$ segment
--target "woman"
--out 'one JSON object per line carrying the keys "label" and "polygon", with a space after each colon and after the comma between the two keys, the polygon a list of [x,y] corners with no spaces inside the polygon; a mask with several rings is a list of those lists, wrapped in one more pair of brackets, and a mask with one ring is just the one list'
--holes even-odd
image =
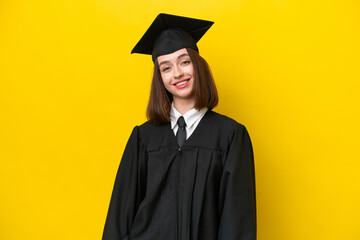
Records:
{"label": "woman", "polygon": [[126,146],[116,178],[103,234],[103,240],[186,240],[252,240],[256,239],[256,210],[254,166],[252,146],[246,127],[229,118],[211,110],[218,102],[216,87],[206,61],[199,55],[196,43],[211,26],[213,22],[165,14],[159,14],[132,52],[151,54],[154,62],[154,73],[147,113],[148,121],[134,128]]}

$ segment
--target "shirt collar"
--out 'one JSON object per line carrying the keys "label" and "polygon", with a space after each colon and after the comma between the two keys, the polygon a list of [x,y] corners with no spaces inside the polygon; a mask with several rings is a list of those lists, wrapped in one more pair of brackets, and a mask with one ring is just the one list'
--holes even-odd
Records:
{"label": "shirt collar", "polygon": [[[190,128],[201,116],[203,116],[208,109],[208,108],[205,107],[200,110],[198,110],[195,108],[193,108],[187,112],[183,115],[186,125],[186,127]],[[177,124],[177,121],[180,116],[182,116],[176,109],[174,106],[174,104],[172,101],[170,113],[171,124],[171,128],[174,129],[174,128]]]}

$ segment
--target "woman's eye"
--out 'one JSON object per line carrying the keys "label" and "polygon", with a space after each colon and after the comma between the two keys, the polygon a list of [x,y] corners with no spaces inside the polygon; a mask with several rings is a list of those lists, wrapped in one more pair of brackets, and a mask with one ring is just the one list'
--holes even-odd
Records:
{"label": "woman's eye", "polygon": [[183,60],[182,64],[189,64],[191,62],[188,60],[184,61]]}
{"label": "woman's eye", "polygon": [[169,67],[165,67],[165,69],[164,67],[162,71],[164,72],[169,70],[171,68]]}

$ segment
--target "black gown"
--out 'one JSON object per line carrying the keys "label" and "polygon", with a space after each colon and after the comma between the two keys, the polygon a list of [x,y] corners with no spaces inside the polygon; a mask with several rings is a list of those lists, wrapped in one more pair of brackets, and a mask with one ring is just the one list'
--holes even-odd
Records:
{"label": "black gown", "polygon": [[246,128],[232,119],[208,109],[193,133],[185,142],[180,150],[170,123],[158,125],[148,122],[134,128],[125,149],[116,178],[103,234],[103,240],[256,240],[256,210],[254,165],[252,145]]}

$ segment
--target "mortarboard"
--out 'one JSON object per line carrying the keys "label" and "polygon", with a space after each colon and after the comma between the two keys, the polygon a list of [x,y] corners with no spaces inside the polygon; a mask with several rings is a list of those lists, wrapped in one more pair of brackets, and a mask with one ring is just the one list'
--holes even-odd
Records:
{"label": "mortarboard", "polygon": [[133,49],[131,53],[139,53],[152,55],[153,63],[158,56],[169,54],[183,48],[191,48],[197,51],[199,51],[196,44],[212,25],[215,22],[203,20],[167,14],[161,13],[155,19],[143,36]]}

